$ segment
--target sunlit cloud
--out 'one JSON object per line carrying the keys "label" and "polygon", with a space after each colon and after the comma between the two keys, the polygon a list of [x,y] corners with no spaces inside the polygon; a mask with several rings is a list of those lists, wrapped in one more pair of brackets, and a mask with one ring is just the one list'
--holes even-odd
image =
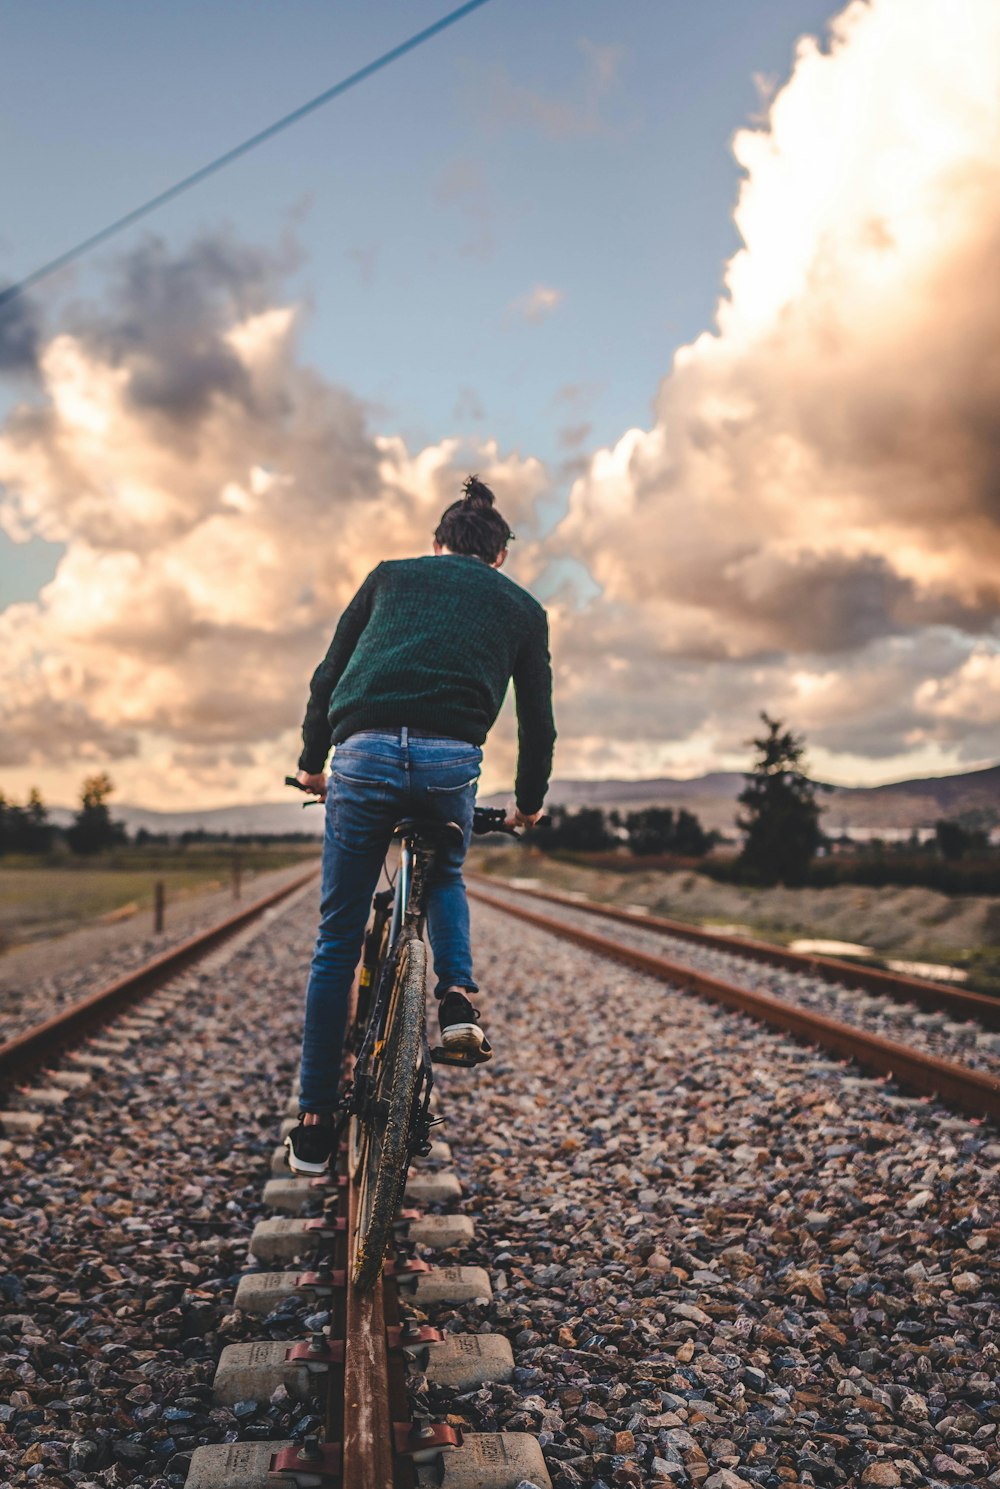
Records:
{"label": "sunlit cloud", "polygon": [[[17,542],[36,534],[66,546],[56,574],[35,601],[0,612],[0,757],[8,790],[38,778],[50,788],[87,762],[112,762],[124,794],[151,805],[212,804],[269,795],[294,758],[307,680],[344,604],[377,560],[427,551],[435,522],[467,470],[479,470],[517,533],[511,572],[547,598],[555,659],[559,775],[691,773],[742,764],[760,707],[806,731],[815,768],[835,776],[945,769],[996,757],[1000,706],[1000,358],[1000,10],[992,0],[963,0],[942,27],[937,0],[857,0],[835,20],[828,46],[800,42],[791,76],[765,100],[763,118],[734,141],[745,177],[734,212],[744,245],[727,266],[715,327],[678,352],[657,393],[650,426],[626,429],[609,449],[587,450],[593,388],[568,381],[551,405],[575,477],[563,518],[545,534],[557,476],[536,460],[451,436],[415,450],[350,395],[301,363],[298,310],[282,289],[289,260],[213,237],[174,257],[152,241],[124,260],[107,300],[48,338],[30,315],[11,334],[10,366],[39,384],[0,430],[0,523]],[[460,162],[440,182],[441,200],[463,216],[482,188],[474,164]],[[564,292],[539,283],[508,310],[534,324],[560,307]],[[488,786],[509,779],[515,742],[508,710],[491,745]],[[594,55],[584,61],[594,98],[613,94],[618,61]],[[489,424],[473,389],[461,391],[454,420]]]}
{"label": "sunlit cloud", "polygon": [[679,351],[659,391],[652,428],[628,430],[613,448],[596,452],[572,489],[567,516],[549,543],[584,560],[601,593],[566,623],[567,667],[579,667],[579,712],[602,712],[618,684],[592,661],[602,654],[609,617],[646,660],[635,681],[631,736],[645,748],[698,733],[725,755],[739,708],[783,709],[825,749],[897,760],[939,749],[954,763],[996,753],[983,725],[996,717],[1000,548],[995,456],[1000,425],[1000,281],[996,246],[1000,238],[1000,10],[989,0],[968,0],[942,29],[935,0],[877,0],[849,5],[834,23],[829,48],[801,41],[791,79],[775,95],[760,127],[740,132],[734,146],[746,175],[734,216],[745,244],[727,266],[717,328]]}
{"label": "sunlit cloud", "polygon": [[[15,540],[34,532],[67,544],[56,574],[34,603],[9,607],[0,617],[0,677],[5,783],[111,759],[124,789],[147,803],[165,805],[177,788],[185,798],[235,799],[266,777],[275,785],[293,761],[309,675],[323,654],[341,609],[378,560],[429,551],[433,528],[470,465],[489,481],[512,525],[530,534],[531,512],[547,481],[539,462],[503,455],[489,440],[464,450],[454,438],[414,452],[400,438],[373,433],[358,401],[297,361],[295,308],[261,301],[278,296],[277,267],[224,243],[206,240],[178,260],[153,242],[128,259],[104,312],[44,345],[38,358],[46,402],[17,407],[0,438],[1,522]],[[130,296],[140,283],[145,306],[130,337]]]}

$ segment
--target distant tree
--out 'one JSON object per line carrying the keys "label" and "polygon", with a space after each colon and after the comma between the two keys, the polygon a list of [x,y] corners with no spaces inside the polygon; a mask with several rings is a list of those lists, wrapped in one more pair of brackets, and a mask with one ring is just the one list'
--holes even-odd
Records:
{"label": "distant tree", "polygon": [[541,848],[555,848],[578,852],[601,851],[615,845],[616,839],[609,829],[603,811],[598,808],[583,808],[571,813],[565,807],[555,806],[548,811],[549,823],[532,830],[531,841]]}
{"label": "distant tree", "polygon": [[31,854],[48,852],[55,831],[48,819],[47,811],[37,788],[31,788],[26,806],[21,806],[9,801],[0,792],[0,854],[7,852]]}
{"label": "distant tree", "polygon": [[987,848],[989,843],[989,832],[984,829],[965,826],[962,822],[950,819],[939,819],[935,827],[935,845],[942,858],[949,861],[961,860],[968,851],[981,851]]}
{"label": "distant tree", "polygon": [[51,846],[54,830],[48,819],[48,813],[38,789],[34,787],[30,789],[25,815],[25,832],[24,851],[31,853],[46,853]]}
{"label": "distant tree", "polygon": [[678,813],[676,828],[676,851],[680,856],[693,857],[701,857],[708,853],[719,839],[719,834],[713,831],[706,831],[698,817],[685,809],[681,808]]}
{"label": "distant tree", "polygon": [[752,741],[758,753],[738,800],[745,812],[737,818],[737,825],[746,836],[739,862],[752,878],[766,884],[802,885],[823,836],[819,826],[820,806],[816,799],[817,785],[808,779],[802,767],[804,741],[764,712],[760,715],[767,729],[766,736]]}
{"label": "distant tree", "polygon": [[706,832],[698,818],[682,807],[675,816],[673,809],[653,807],[629,813],[625,820],[629,848],[635,855],[674,854],[684,857],[703,857],[717,841],[715,834]]}
{"label": "distant tree", "polygon": [[124,825],[112,820],[107,801],[115,788],[107,774],[103,773],[85,779],[81,793],[81,808],[67,832],[67,838],[73,851],[81,855],[92,855],[123,841],[125,837]]}
{"label": "distant tree", "polygon": [[674,851],[676,828],[674,814],[672,808],[658,808],[654,807],[628,813],[625,819],[628,845],[632,853],[638,856],[663,854]]}

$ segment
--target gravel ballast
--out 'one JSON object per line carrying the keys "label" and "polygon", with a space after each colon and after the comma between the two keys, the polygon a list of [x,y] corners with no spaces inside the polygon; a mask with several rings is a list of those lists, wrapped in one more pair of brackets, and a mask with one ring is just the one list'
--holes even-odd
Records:
{"label": "gravel ballast", "polygon": [[[538,1433],[555,1489],[652,1484],[734,1489],[743,1484],[1000,1484],[997,1273],[997,1132],[866,1079],[751,1022],[578,950],[499,912],[472,908],[481,1005],[497,1058],[474,1074],[440,1070],[441,1112],[476,1234],[472,1245],[433,1259],[489,1269],[493,1302],[434,1308],[430,1321],[453,1332],[503,1332],[514,1346],[515,1380],[450,1398],[417,1376],[415,1401],[474,1429]],[[41,1133],[0,1161],[0,1482],[182,1489],[191,1449],[207,1442],[303,1437],[319,1428],[317,1416],[279,1391],[266,1405],[213,1406],[210,1385],[222,1346],[243,1340],[300,1338],[329,1317],[294,1297],[262,1321],[232,1309],[271,1156],[295,1070],[304,980],[316,920],[314,888],[152,1002],[178,1000],[168,1017],[46,1117]]]}
{"label": "gravel ballast", "polygon": [[464,1259],[491,1267],[495,1302],[486,1309],[451,1310],[447,1327],[498,1329],[513,1339],[517,1371],[513,1386],[489,1386],[457,1405],[472,1426],[539,1431],[555,1488],[657,1484],[732,1489],[741,1484],[1000,1484],[997,1308],[998,1134],[929,1102],[899,1098],[888,1083],[851,1077],[842,1066],[736,1015],[597,959],[501,913],[474,909],[483,1015],[498,1054],[473,1086],[446,1071],[442,1107],[478,1239]]}
{"label": "gravel ballast", "polygon": [[234,900],[231,889],[205,890],[167,903],[164,932],[154,935],[151,912],[145,911],[117,923],[98,922],[53,939],[18,947],[0,957],[0,1040],[11,1039],[173,947],[216,924],[308,871],[308,861],[280,869],[244,877],[241,900]]}
{"label": "gravel ballast", "polygon": [[190,1452],[202,1443],[302,1436],[318,1427],[308,1408],[285,1399],[218,1409],[211,1401],[211,1384],[221,1347],[239,1338],[303,1336],[298,1321],[276,1328],[232,1314],[232,1300],[254,1223],[265,1214],[260,1197],[297,1060],[304,979],[315,926],[316,886],[309,886],[276,913],[136,1009],[138,1016],[177,1001],[153,1032],[142,1032],[106,1072],[94,1068],[92,1083],[50,1114],[35,1139],[19,1139],[0,1163],[0,1484],[144,1486],[177,1489],[185,1482]]}
{"label": "gravel ballast", "polygon": [[860,989],[849,988],[806,973],[773,966],[717,948],[704,946],[633,924],[625,925],[586,911],[538,900],[491,881],[485,892],[517,908],[530,909],[547,917],[735,984],[813,1010],[868,1032],[905,1043],[919,1050],[1000,1076],[1000,1031],[986,1029],[974,1020],[954,1018],[946,1012],[924,1010],[919,1006]]}

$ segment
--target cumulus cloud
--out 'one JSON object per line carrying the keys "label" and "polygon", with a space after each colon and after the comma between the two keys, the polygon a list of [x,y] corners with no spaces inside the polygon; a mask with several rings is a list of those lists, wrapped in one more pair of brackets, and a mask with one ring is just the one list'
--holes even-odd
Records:
{"label": "cumulus cloud", "polygon": [[[34,603],[9,607],[0,617],[4,765],[43,771],[97,757],[117,760],[116,777],[148,803],[160,802],[183,779],[188,801],[214,780],[219,794],[238,793],[269,770],[272,786],[289,765],[309,679],[343,606],[375,561],[428,551],[430,531],[458,488],[463,454],[495,488],[500,506],[517,528],[527,523],[546,478],[539,463],[502,455],[490,442],[464,453],[454,439],[414,452],[399,438],[374,434],[358,401],[296,360],[296,310],[280,301],[281,262],[223,240],[205,240],[179,256],[150,241],[123,261],[107,302],[41,347],[38,361],[46,400],[15,408],[0,436],[0,522],[15,540],[37,533],[67,545],[55,576]],[[249,750],[254,765],[233,763],[239,750]]]}
{"label": "cumulus cloud", "polygon": [[[734,146],[746,173],[735,212],[744,245],[728,265],[715,328],[678,352],[658,391],[651,427],[630,429],[610,448],[585,454],[592,388],[568,383],[551,405],[577,475],[564,517],[544,540],[523,538],[553,506],[549,475],[538,462],[446,439],[421,451],[371,429],[365,407],[298,361],[297,313],[280,288],[289,259],[213,237],[173,257],[153,240],[123,261],[106,302],[47,339],[28,313],[7,357],[38,375],[43,396],[14,409],[0,435],[0,522],[15,540],[37,534],[67,546],[55,577],[35,602],[0,613],[3,779],[13,789],[49,768],[110,759],[125,790],[150,804],[269,795],[293,754],[307,678],[344,603],[376,560],[421,551],[464,470],[479,469],[517,532],[516,574],[550,595],[562,775],[688,772],[741,761],[762,705],[808,734],[813,765],[831,775],[995,758],[1000,706],[1000,129],[1000,11],[993,0],[964,0],[941,26],[938,0],[853,0],[834,22],[828,46],[802,41],[790,78]],[[442,199],[476,199],[476,170],[463,166],[441,184]],[[539,318],[559,304],[560,291],[539,285],[517,308]],[[510,766],[514,739],[506,716],[493,753],[497,777]],[[611,61],[590,58],[596,90],[613,85]]]}
{"label": "cumulus cloud", "polygon": [[[735,154],[747,173],[734,214],[744,245],[728,265],[715,329],[681,350],[658,392],[653,427],[628,431],[613,448],[597,452],[576,484],[551,548],[582,557],[602,592],[568,627],[585,655],[613,610],[626,634],[654,636],[664,687],[693,659],[725,671],[733,699],[717,713],[704,675],[696,684],[700,733],[720,744],[740,693],[734,676],[756,677],[756,701],[774,708],[780,699],[826,749],[905,756],[935,741],[974,759],[984,748],[968,676],[995,692],[1000,610],[1000,363],[995,352],[1000,330],[1000,14],[992,0],[965,0],[942,28],[936,0],[855,0],[834,20],[828,48],[802,40],[790,80],[774,96],[763,124],[736,136]],[[636,691],[635,734],[653,741],[671,734],[646,680]],[[614,684],[588,667],[592,701]],[[824,680],[812,689],[788,687],[792,675]],[[674,739],[692,728],[685,708]],[[878,738],[863,721],[879,718]]]}

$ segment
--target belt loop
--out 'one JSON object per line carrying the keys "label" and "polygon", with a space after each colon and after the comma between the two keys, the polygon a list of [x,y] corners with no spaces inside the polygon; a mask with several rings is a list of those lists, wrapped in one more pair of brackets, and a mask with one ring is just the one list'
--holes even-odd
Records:
{"label": "belt loop", "polygon": [[401,727],[400,741],[401,747],[405,750],[408,746],[408,729],[406,725]]}

